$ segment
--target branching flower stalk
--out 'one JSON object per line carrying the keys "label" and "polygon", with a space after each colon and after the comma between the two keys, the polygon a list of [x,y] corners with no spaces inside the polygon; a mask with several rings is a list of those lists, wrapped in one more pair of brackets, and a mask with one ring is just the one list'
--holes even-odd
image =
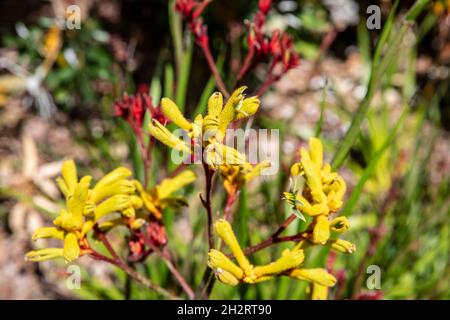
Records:
{"label": "branching flower stalk", "polygon": [[[269,66],[266,79],[261,85],[259,89],[255,90],[257,96],[261,96],[271,85],[279,80],[287,71],[298,66],[300,61],[299,54],[294,51],[292,38],[287,33],[276,30],[271,34],[267,36],[264,32],[266,19],[271,9],[272,0],[259,0],[258,9],[251,23],[247,23],[247,36],[248,50],[236,78],[237,83],[243,79],[246,74],[260,62],[265,60],[269,61]],[[213,0],[176,0],[175,7],[186,23],[195,40],[196,44],[200,47],[211,72],[215,79],[217,87],[226,98],[230,97],[229,91],[218,70],[210,48],[207,26],[203,22],[202,15],[205,9]]]}
{"label": "branching flower stalk", "polygon": [[[226,284],[234,286],[240,283],[257,283],[282,275],[311,282],[311,299],[327,299],[327,287],[333,286],[336,282],[335,278],[324,269],[302,269],[297,267],[304,261],[304,250],[310,245],[326,245],[334,250],[345,253],[353,253],[356,247],[347,241],[330,237],[331,232],[341,233],[347,230],[349,226],[346,217],[339,217],[329,220],[327,216],[342,208],[342,199],[345,193],[345,184],[342,178],[336,173],[332,172],[329,164],[323,165],[323,151],[321,141],[313,137],[309,142],[310,150],[300,149],[300,162],[293,165],[290,171],[293,177],[304,177],[305,185],[301,191],[295,189],[285,193],[284,198],[292,205],[295,212],[291,214],[269,238],[259,244],[243,250],[237,241],[229,222],[223,219],[216,222],[215,228],[218,235],[231,250],[231,257],[215,249],[210,250],[208,263],[218,280]],[[278,260],[263,266],[253,266],[246,257],[273,244],[287,241],[294,241],[298,243],[290,250],[286,249]],[[285,237],[280,236],[290,223],[303,214],[307,214],[313,217],[313,221],[305,232]],[[237,264],[230,260],[232,256],[236,259]]]}

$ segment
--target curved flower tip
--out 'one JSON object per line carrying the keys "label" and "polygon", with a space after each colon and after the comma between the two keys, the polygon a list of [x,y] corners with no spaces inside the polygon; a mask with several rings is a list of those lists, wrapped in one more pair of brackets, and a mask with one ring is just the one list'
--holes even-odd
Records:
{"label": "curved flower tip", "polygon": [[342,253],[346,253],[350,254],[356,251],[356,245],[348,241],[340,239],[333,239],[328,242],[327,245],[329,245],[332,249]]}
{"label": "curved flower tip", "polygon": [[312,284],[311,295],[311,300],[327,300],[328,296],[328,287],[314,283]]}
{"label": "curved flower tip", "polygon": [[54,227],[43,227],[38,229],[34,232],[32,236],[32,240],[35,241],[39,239],[51,238],[63,240],[64,238],[64,231],[58,229]]}
{"label": "curved flower tip", "polygon": [[169,147],[182,152],[191,153],[190,146],[186,145],[183,141],[173,134],[163,125],[156,119],[152,119],[148,126],[150,134],[156,139]]}
{"label": "curved flower tip", "polygon": [[257,277],[272,275],[276,275],[281,273],[285,271],[296,267],[304,261],[304,254],[303,250],[291,250],[287,249],[283,251],[283,252],[281,257],[275,261],[267,265],[263,266],[258,266],[254,268],[254,272]]}
{"label": "curved flower tip", "polygon": [[337,280],[333,275],[327,272],[327,270],[320,268],[315,268],[311,269],[295,269],[290,272],[289,275],[290,276],[297,279],[312,282],[319,285],[327,287],[331,287],[335,285]]}
{"label": "curved flower tip", "polygon": [[111,197],[104,201],[96,207],[94,211],[95,217],[95,221],[97,221],[107,214],[117,211],[123,211],[129,208],[132,208],[132,197],[128,195],[120,194]]}
{"label": "curved flower tip", "polygon": [[164,179],[158,184],[156,188],[158,196],[160,200],[167,198],[175,192],[179,190],[185,186],[195,181],[196,177],[195,173],[190,170],[185,170],[176,176],[172,178],[168,178]]}
{"label": "curved flower tip", "polygon": [[161,103],[162,113],[163,111],[164,115],[179,127],[187,131],[189,131],[192,129],[192,125],[183,115],[178,107],[175,102],[168,98],[162,98]]}
{"label": "curved flower tip", "polygon": [[239,280],[231,273],[227,271],[220,268],[218,268],[214,270],[215,276],[223,283],[228,285],[235,286],[239,283]]}
{"label": "curved flower tip", "polygon": [[225,255],[221,252],[217,250],[213,249],[212,248],[208,254],[208,266],[211,268],[215,270],[220,269],[224,270],[232,274],[235,278],[239,279],[243,279],[244,274],[243,270],[240,268],[235,264]]}
{"label": "curved flower tip", "polygon": [[318,168],[322,168],[323,162],[323,147],[321,141],[317,138],[313,137],[309,139],[309,152],[311,160]]}
{"label": "curved flower tip", "polygon": [[66,262],[67,263],[71,262],[75,260],[79,257],[80,253],[80,247],[79,247],[77,235],[74,233],[69,233],[65,236],[64,240],[63,255]]}
{"label": "curved flower tip", "polygon": [[61,248],[46,248],[44,249],[35,250],[28,252],[25,256],[25,260],[28,261],[37,262],[58,258],[63,257],[63,249]]}
{"label": "curved flower tip", "polygon": [[231,95],[224,107],[219,116],[219,126],[220,130],[224,132],[229,124],[231,122],[235,119],[236,113],[236,109],[240,109],[243,103],[244,97],[243,93],[247,88],[246,86],[242,86],[234,91]]}
{"label": "curved flower tip", "polygon": [[323,215],[320,215],[315,218],[313,231],[312,236],[312,242],[316,244],[325,244],[328,240],[330,236],[330,222],[329,222],[327,217]]}
{"label": "curved flower tip", "polygon": [[[126,183],[121,181],[128,181],[126,179],[130,177],[133,173],[127,168],[123,167],[119,167],[112,171],[106,175],[96,184],[92,190],[92,195],[95,199],[95,197],[99,197],[98,193],[105,192],[102,190],[108,186],[114,185],[115,188],[133,188]],[[114,183],[121,183],[117,185]],[[135,191],[130,191],[133,192]]]}
{"label": "curved flower tip", "polygon": [[235,120],[241,119],[244,118],[249,117],[255,114],[259,108],[260,104],[260,99],[256,96],[252,96],[252,97],[244,99],[242,102],[242,104],[237,106],[235,110],[237,114],[235,118]]}
{"label": "curved flower tip", "polygon": [[130,228],[133,230],[139,230],[145,223],[146,225],[146,220],[142,219],[143,218],[139,218],[134,220],[133,220],[130,225]]}
{"label": "curved flower tip", "polygon": [[213,117],[217,117],[219,116],[223,106],[223,97],[221,93],[219,92],[214,92],[210,97],[208,100],[208,115],[212,116]]}
{"label": "curved flower tip", "polygon": [[232,252],[237,261],[239,265],[243,270],[245,274],[250,274],[253,267],[248,260],[241,248],[232,229],[231,224],[227,220],[223,219],[219,219],[214,226],[217,233],[219,237],[223,239]]}
{"label": "curved flower tip", "polygon": [[70,192],[68,193],[73,193],[74,190],[78,182],[77,171],[76,166],[74,161],[70,159],[63,162],[61,171],[65,184],[66,189]]}
{"label": "curved flower tip", "polygon": [[330,222],[330,229],[335,232],[340,233],[342,233],[348,230],[350,226],[348,219],[344,216],[340,216],[342,217],[337,217]]}

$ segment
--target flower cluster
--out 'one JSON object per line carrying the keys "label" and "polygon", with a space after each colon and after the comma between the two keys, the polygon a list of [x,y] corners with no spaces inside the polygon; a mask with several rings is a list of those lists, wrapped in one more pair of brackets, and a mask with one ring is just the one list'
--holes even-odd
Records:
{"label": "flower cluster", "polygon": [[[332,172],[330,164],[323,164],[323,147],[321,141],[316,138],[311,138],[309,142],[309,151],[303,148],[300,151],[300,162],[294,164],[291,168],[291,174],[294,178],[303,177],[305,181],[304,186],[302,190],[294,190],[295,204],[296,209],[303,213],[313,217],[311,229],[307,234],[308,239],[315,244],[328,244],[333,248],[339,251],[351,253],[355,250],[354,245],[343,240],[330,240],[330,232],[342,233],[349,229],[349,223],[346,217],[341,216],[330,220],[329,216],[338,211],[342,206],[346,188],[345,182],[337,172]],[[289,193],[285,193],[285,197],[289,197]]]}
{"label": "flower cluster", "polygon": [[[275,31],[269,35],[265,34],[264,29],[266,21],[272,5],[272,0],[259,0],[258,9],[252,21],[248,23],[248,31],[247,35],[248,51],[235,80],[240,81],[248,72],[252,68],[259,62],[264,61],[269,61],[268,73],[266,79],[257,92],[261,94],[273,83],[277,81],[289,70],[299,65],[300,59],[299,54],[295,51],[292,38],[285,32]],[[215,77],[219,89],[224,93],[228,93],[224,83],[217,71],[209,46],[209,41],[207,27],[204,23],[201,16],[205,8],[212,0],[177,0],[175,6],[193,35],[197,44],[201,47],[211,70]]]}
{"label": "flower cluster", "polygon": [[304,261],[304,250],[302,249],[303,241],[296,245],[292,250],[288,249],[284,250],[279,258],[273,262],[262,266],[255,266],[251,264],[238,242],[229,222],[223,219],[219,219],[215,224],[215,230],[218,235],[230,249],[237,263],[236,264],[222,252],[214,249],[210,250],[208,262],[209,267],[212,268],[218,280],[226,284],[234,286],[240,283],[244,283],[253,284],[268,280],[274,277],[284,275],[300,280],[305,280],[312,283],[315,292],[315,298],[319,299],[324,298],[322,287],[326,288],[332,286],[336,283],[336,278],[324,269],[317,268],[311,269],[304,269],[298,268]]}
{"label": "flower cluster", "polygon": [[259,100],[256,96],[245,98],[243,93],[246,87],[241,87],[234,91],[224,106],[222,93],[218,92],[213,93],[208,101],[208,114],[204,117],[200,114],[196,116],[192,122],[186,119],[173,101],[167,98],[162,99],[161,104],[164,115],[185,132],[190,139],[190,145],[169,131],[165,126],[155,119],[149,124],[149,130],[151,135],[158,140],[171,148],[191,154],[198,150],[203,151],[203,161],[213,170],[219,170],[225,179],[225,184],[227,191],[232,192],[232,190],[238,188],[244,183],[259,174],[260,170],[270,164],[266,162],[254,166],[247,162],[245,155],[233,148],[229,147],[224,144],[226,130],[233,121],[249,117],[256,113],[259,107]]}
{"label": "flower cluster", "polygon": [[[57,183],[66,200],[66,208],[62,210],[53,222],[54,227],[45,227],[37,229],[32,237],[34,241],[45,238],[52,238],[64,240],[63,248],[49,248],[34,250],[27,254],[26,258],[31,261],[41,261],[60,257],[64,257],[66,262],[70,262],[85,254],[89,254],[92,252],[86,236],[88,232],[96,228],[103,234],[118,226],[124,226],[128,228],[131,234],[129,243],[132,256],[136,259],[141,259],[147,250],[146,245],[159,247],[166,244],[167,238],[161,221],[163,209],[169,207],[176,208],[187,203],[182,197],[175,196],[174,193],[195,180],[194,172],[187,170],[170,179],[165,179],[152,189],[146,191],[138,181],[128,179],[131,175],[131,171],[123,167],[116,169],[103,177],[94,187],[90,186],[91,176],[84,176],[79,181],[75,164],[72,160],[68,160],[63,163],[62,170],[62,178],[57,178]],[[116,212],[121,213],[118,217],[110,214]]]}
{"label": "flower cluster", "polygon": [[291,166],[291,174],[297,179],[302,176],[305,180],[303,190],[291,190],[291,192],[285,192],[284,197],[300,214],[307,214],[313,219],[306,231],[299,234],[300,241],[292,250],[285,249],[280,258],[269,264],[261,266],[252,266],[239,244],[228,221],[222,219],[216,222],[215,227],[216,233],[230,249],[238,264],[235,264],[226,254],[214,249],[210,250],[208,265],[214,272],[217,279],[226,284],[235,286],[240,283],[255,283],[267,280],[277,276],[285,275],[300,280],[305,280],[311,282],[311,299],[327,299],[328,287],[334,286],[336,280],[334,276],[322,268],[307,269],[299,268],[304,260],[304,250],[310,245],[327,245],[338,252],[349,253],[355,252],[355,246],[350,242],[340,239],[330,239],[331,232],[342,233],[349,228],[349,221],[344,217],[339,217],[329,220],[329,216],[339,210],[342,206],[346,188],[345,182],[336,172],[332,172],[329,164],[323,165],[323,148],[320,140],[313,138],[309,140],[310,151],[303,148],[300,151],[301,161]]}
{"label": "flower cluster", "polygon": [[64,240],[63,248],[48,248],[31,251],[25,257],[31,261],[39,261],[61,257],[64,257],[66,262],[70,262],[82,255],[89,252],[86,234],[105,216],[113,212],[120,212],[122,216],[128,219],[134,219],[136,215],[135,210],[141,208],[143,204],[142,200],[136,195],[133,181],[126,179],[132,175],[128,169],[121,167],[104,176],[92,189],[90,186],[91,176],[84,176],[79,181],[75,164],[71,159],[63,163],[62,170],[62,178],[57,179],[58,185],[66,200],[66,208],[62,210],[53,222],[55,227],[45,227],[37,229],[32,237],[34,241],[45,238],[52,238]]}
{"label": "flower cluster", "polygon": [[[276,30],[271,35],[266,35],[264,32],[265,23],[272,4],[272,0],[260,0],[258,10],[250,24],[247,37],[248,51],[244,64],[239,73],[238,79],[241,79],[248,71],[252,64],[254,64],[253,59],[260,60],[267,60],[271,61],[268,78],[272,79],[276,82],[283,74],[299,65],[300,57],[293,47],[293,40],[287,33]],[[279,71],[276,70],[279,64],[281,67]]]}
{"label": "flower cluster", "polygon": [[186,22],[190,30],[194,36],[197,43],[202,45],[206,45],[209,41],[207,31],[207,26],[204,25],[201,16],[205,8],[212,0],[205,0],[201,1],[195,0],[177,0],[175,4],[175,9],[181,14],[183,18]]}
{"label": "flower cluster", "polygon": [[126,92],[121,100],[117,100],[114,104],[115,116],[121,117],[127,122],[134,132],[138,139],[142,139],[142,127],[145,115],[148,110],[152,117],[164,123],[166,120],[162,114],[159,107],[155,107],[152,102],[150,97],[144,93],[138,93],[135,95],[129,96]]}

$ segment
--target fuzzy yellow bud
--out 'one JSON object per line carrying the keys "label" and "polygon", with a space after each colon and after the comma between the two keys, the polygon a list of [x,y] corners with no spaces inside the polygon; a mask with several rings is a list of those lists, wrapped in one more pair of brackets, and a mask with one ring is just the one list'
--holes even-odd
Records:
{"label": "fuzzy yellow bud", "polygon": [[160,200],[167,198],[172,194],[187,185],[195,181],[196,177],[193,171],[187,170],[182,172],[176,176],[172,178],[167,178],[162,180],[160,184],[156,187],[157,193]]}
{"label": "fuzzy yellow bud", "polygon": [[125,195],[119,194],[121,195],[116,195],[109,198],[96,207],[95,212],[94,210],[95,216],[95,221],[97,221],[104,216],[112,212],[119,211],[123,211],[131,207],[131,198],[129,195]]}
{"label": "fuzzy yellow bud", "polygon": [[230,122],[234,120],[236,114],[235,110],[239,105],[243,103],[244,98],[243,93],[246,89],[247,87],[246,86],[242,86],[234,91],[228,100],[224,107],[219,116],[219,128],[222,132],[226,132],[225,131]]}
{"label": "fuzzy yellow bud", "polygon": [[131,176],[132,172],[127,168],[123,167],[119,167],[106,175],[98,182],[92,190],[94,194],[100,189],[105,187],[106,186],[117,182],[127,178]]}
{"label": "fuzzy yellow bud", "polygon": [[235,118],[235,120],[241,119],[244,118],[249,117],[255,114],[259,108],[260,102],[257,96],[252,96],[254,97],[247,98],[242,101],[242,105],[240,108],[236,108],[235,110],[237,114]]}
{"label": "fuzzy yellow bud", "polygon": [[64,231],[58,229],[54,227],[43,227],[38,229],[34,232],[32,236],[32,240],[35,241],[39,239],[49,238],[60,239],[60,240],[64,239]]}
{"label": "fuzzy yellow bud", "polygon": [[192,125],[183,115],[176,104],[171,99],[167,98],[163,98],[161,101],[161,107],[162,111],[167,117],[168,118],[179,127],[187,131],[189,131],[192,129]]}
{"label": "fuzzy yellow bud", "polygon": [[94,188],[91,194],[90,199],[93,203],[97,203],[108,197],[119,194],[131,194],[135,192],[135,187],[134,183],[130,180],[120,180],[100,188]]}
{"label": "fuzzy yellow bud", "polygon": [[258,277],[270,275],[274,275],[279,274],[285,271],[296,267],[304,261],[304,255],[303,250],[292,250],[287,249],[283,251],[283,252],[281,257],[275,261],[267,265],[263,266],[258,266],[254,268],[254,274]]}
{"label": "fuzzy yellow bud", "polygon": [[63,162],[63,163],[61,172],[67,189],[69,193],[73,193],[78,181],[77,175],[77,171],[74,160],[67,160]]}
{"label": "fuzzy yellow bud", "polygon": [[228,272],[232,274],[235,278],[239,279],[243,279],[244,274],[243,270],[236,265],[226,256],[221,252],[217,250],[213,249],[208,253],[209,260],[208,258],[208,265],[213,269],[219,269],[219,268]]}
{"label": "fuzzy yellow bud", "polygon": [[344,253],[348,253],[350,254],[356,251],[356,246],[352,243],[348,241],[340,239],[333,239],[335,240],[331,240],[326,244],[328,245],[334,250]]}
{"label": "fuzzy yellow bud", "polygon": [[57,226],[66,231],[72,231],[79,230],[82,228],[83,220],[82,216],[76,216],[69,212],[64,209],[61,209],[60,214],[54,219],[53,223]]}
{"label": "fuzzy yellow bud", "polygon": [[325,244],[328,240],[330,236],[330,223],[327,217],[323,215],[320,215],[315,218],[313,231],[312,236],[312,242],[316,244]]}
{"label": "fuzzy yellow bud", "polygon": [[231,273],[227,271],[220,268],[214,270],[215,275],[219,281],[220,281],[225,284],[233,286],[236,286],[239,282],[239,280]]}
{"label": "fuzzy yellow bud", "polygon": [[244,254],[235,236],[231,226],[229,222],[223,219],[219,219],[215,224],[215,229],[220,238],[222,238],[227,245],[231,250],[239,265],[243,269],[246,274],[250,274],[253,267],[248,260]]}
{"label": "fuzzy yellow bud", "polygon": [[334,286],[336,282],[336,278],[332,274],[328,273],[325,269],[319,268],[315,268],[313,269],[295,269],[289,272],[289,276],[297,279],[312,282],[324,286],[329,287]]}
{"label": "fuzzy yellow bud", "polygon": [[140,218],[136,219],[130,224],[131,229],[134,230],[138,230],[147,222],[144,219]]}
{"label": "fuzzy yellow bud", "polygon": [[314,283],[312,283],[311,287],[311,300],[327,300],[328,294],[328,287],[324,286]]}
{"label": "fuzzy yellow bud", "polygon": [[220,114],[222,110],[223,104],[223,97],[221,93],[219,92],[214,92],[210,97],[208,100],[208,115],[209,115],[213,117],[218,117]]}
{"label": "fuzzy yellow bud", "polygon": [[340,233],[342,233],[348,230],[350,226],[347,218],[343,216],[333,219],[330,223],[330,229],[335,232]]}
{"label": "fuzzy yellow bud", "polygon": [[152,119],[152,121],[149,125],[149,131],[151,135],[162,143],[173,149],[184,152],[189,153],[191,152],[190,147],[177,137],[171,133],[168,129],[155,119]]}
{"label": "fuzzy yellow bud", "polygon": [[64,239],[63,255],[66,262],[71,262],[78,258],[80,253],[80,248],[78,243],[78,239],[76,235],[76,234],[71,232],[66,235]]}
{"label": "fuzzy yellow bud", "polygon": [[318,169],[321,169],[323,164],[323,147],[321,141],[318,139],[313,137],[309,139],[309,150],[311,161],[315,164]]}
{"label": "fuzzy yellow bud", "polygon": [[25,259],[28,261],[38,262],[57,258],[62,257],[63,257],[63,248],[44,248],[46,249],[34,250],[29,252],[25,255]]}

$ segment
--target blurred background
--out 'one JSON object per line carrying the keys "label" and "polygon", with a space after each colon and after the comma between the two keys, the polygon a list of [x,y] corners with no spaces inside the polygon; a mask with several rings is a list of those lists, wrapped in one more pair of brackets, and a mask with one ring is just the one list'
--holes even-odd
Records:
{"label": "blurred background", "polygon": [[[256,181],[241,192],[236,209],[236,228],[241,245],[255,244],[269,236],[291,211],[281,199],[282,192],[288,189],[289,167],[296,159],[296,152],[317,129],[319,123],[327,160],[331,161],[361,105],[369,108],[356,139],[340,170],[348,185],[347,200],[343,212],[352,222],[346,238],[357,244],[357,252],[350,256],[336,255],[317,248],[305,263],[310,266],[327,266],[339,280],[329,297],[335,299],[449,299],[450,205],[450,1],[429,1],[414,23],[405,24],[405,14],[416,1],[401,1],[392,19],[394,31],[387,41],[381,64],[386,63],[383,72],[377,75],[378,85],[367,103],[375,49],[393,6],[393,1],[313,0],[274,0],[266,28],[284,30],[293,37],[295,50],[301,54],[300,65],[285,75],[261,97],[262,105],[252,126],[280,129],[280,174],[275,178]],[[54,182],[64,158],[75,158],[82,174],[89,173],[95,178],[120,165],[132,167],[137,177],[142,176],[135,141],[125,122],[114,116],[114,102],[125,93],[149,92],[156,106],[162,96],[176,97],[188,118],[205,108],[206,99],[215,88],[213,79],[203,56],[184,27],[182,34],[176,31],[182,20],[173,10],[173,0],[117,1],[96,0],[74,1],[2,0],[0,4],[0,299],[153,299],[156,295],[128,282],[123,272],[85,257],[76,262],[82,269],[82,289],[70,290],[65,286],[66,266],[61,262],[30,263],[24,261],[24,254],[34,246],[30,241],[33,230],[49,223],[64,202]],[[233,83],[238,61],[245,55],[247,43],[243,21],[252,19],[258,7],[258,0],[234,1],[214,0],[203,13],[214,58],[226,83]],[[172,247],[176,249],[182,273],[193,283],[199,282],[205,265],[204,214],[198,195],[203,188],[201,179],[187,193],[189,207],[176,214],[168,210],[164,216]],[[282,278],[255,286],[240,286],[238,290],[217,283],[210,297],[224,299],[305,299],[306,284]],[[138,268],[164,287],[170,288],[174,283],[163,263],[153,256]],[[54,26],[73,3],[80,9],[80,29],[62,29]],[[153,152],[154,162],[151,182],[159,181],[167,172],[162,166],[167,158],[167,150],[161,146]],[[265,64],[263,60],[244,80],[251,91],[264,81]],[[375,4],[380,10],[381,29],[367,29],[367,8]],[[368,265],[377,265],[381,271],[381,286],[375,289],[366,283]],[[255,254],[255,262],[266,261],[286,247],[282,245]],[[182,60],[178,59],[174,39],[180,39],[184,48]],[[303,222],[297,221],[289,227],[288,233],[303,229]],[[218,209],[224,200],[220,191],[214,199]]]}

